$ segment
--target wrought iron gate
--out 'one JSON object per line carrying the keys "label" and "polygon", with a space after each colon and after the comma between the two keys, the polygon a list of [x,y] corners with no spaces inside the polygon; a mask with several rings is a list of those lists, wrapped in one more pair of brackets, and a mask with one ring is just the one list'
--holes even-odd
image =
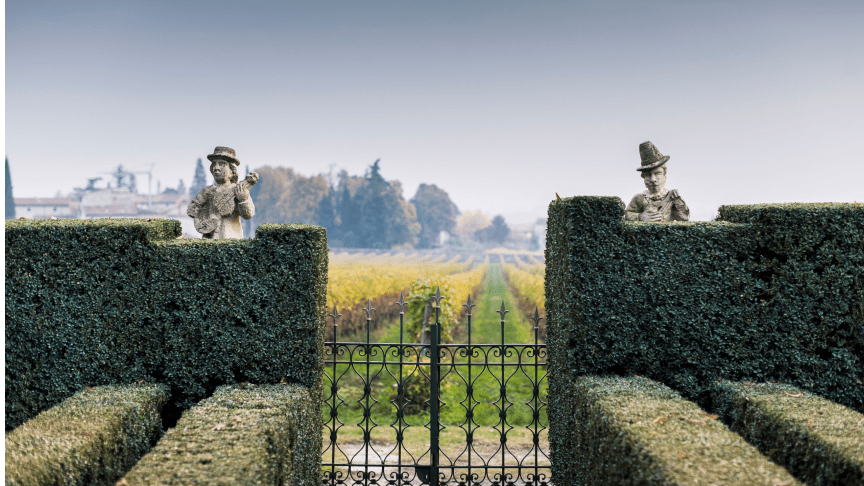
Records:
{"label": "wrought iron gate", "polygon": [[[366,342],[338,342],[337,337],[339,312],[333,309],[333,340],[325,343],[325,396],[325,436],[322,457],[324,486],[408,485],[421,483],[437,486],[450,483],[462,486],[530,484],[545,486],[549,483],[550,470],[547,447],[542,439],[548,424],[545,418],[545,388],[541,387],[546,378],[546,347],[539,342],[539,313],[529,316],[534,325],[534,344],[506,344],[504,333],[506,309],[502,300],[500,311],[501,335],[499,344],[473,344],[471,334],[472,304],[470,296],[464,306],[467,310],[467,344],[440,344],[440,293],[439,289],[434,298],[435,319],[429,344],[404,343],[404,317],[407,304],[402,297],[399,302],[399,343],[370,343],[370,332],[373,308],[366,304]],[[521,450],[508,446],[508,434],[517,434],[508,416],[513,417],[514,407],[523,407],[515,425],[524,427]],[[428,403],[428,420],[421,428],[408,422],[410,409],[426,408],[419,402]],[[490,426],[477,423],[482,411],[497,416],[497,423]],[[442,407],[462,407],[449,413],[451,428],[442,423]],[[519,389],[520,398],[508,398],[508,384]],[[388,430],[375,421],[386,415],[391,422]],[[350,418],[359,419],[355,427],[344,427]],[[459,396],[462,400],[448,404],[444,399]],[[494,401],[488,401],[491,382]],[[388,383],[395,393],[387,395]],[[378,399],[387,396],[389,405]],[[373,430],[384,438],[373,437]],[[441,444],[442,434],[448,445]],[[485,395],[478,390],[485,385]],[[454,414],[462,419],[453,421]]]}

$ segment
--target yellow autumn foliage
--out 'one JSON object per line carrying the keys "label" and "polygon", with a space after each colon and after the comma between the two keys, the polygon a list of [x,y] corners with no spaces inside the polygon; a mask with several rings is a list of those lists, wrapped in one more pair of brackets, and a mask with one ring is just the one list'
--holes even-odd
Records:
{"label": "yellow autumn foliage", "polygon": [[527,311],[533,311],[535,307],[538,308],[541,314],[545,314],[545,293],[544,289],[545,267],[540,265],[523,266],[517,267],[511,264],[505,264],[503,268],[505,276],[517,295],[521,305]]}

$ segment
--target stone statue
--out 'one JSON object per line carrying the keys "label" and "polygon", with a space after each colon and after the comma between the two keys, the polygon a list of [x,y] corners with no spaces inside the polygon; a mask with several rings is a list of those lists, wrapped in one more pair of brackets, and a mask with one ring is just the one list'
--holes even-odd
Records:
{"label": "stone statue", "polygon": [[210,171],[214,178],[216,184],[204,187],[189,205],[186,213],[194,219],[195,228],[207,239],[221,238],[243,239],[243,233],[240,217],[247,220],[254,215],[255,209],[249,193],[249,188],[258,182],[259,176],[254,172],[248,173],[243,180],[238,182],[238,170],[239,162],[233,149],[226,147],[216,147],[213,154],[206,156],[211,162]]}
{"label": "stone statue", "polygon": [[666,179],[666,163],[670,157],[662,155],[649,140],[638,146],[641,158],[641,167],[636,170],[641,172],[647,190],[634,196],[625,209],[624,220],[629,221],[658,222],[681,221],[688,221],[690,216],[688,207],[675,189],[667,191],[665,187]]}

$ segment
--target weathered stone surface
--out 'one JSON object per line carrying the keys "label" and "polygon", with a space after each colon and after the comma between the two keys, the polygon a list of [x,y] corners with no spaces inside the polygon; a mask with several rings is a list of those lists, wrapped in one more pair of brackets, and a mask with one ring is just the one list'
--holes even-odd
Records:
{"label": "weathered stone surface", "polygon": [[689,221],[689,209],[684,201],[675,189],[668,192],[665,188],[668,156],[663,156],[649,140],[640,145],[641,166],[637,170],[641,172],[647,190],[634,196],[626,207],[624,219],[628,221],[656,222],[683,221]]}
{"label": "weathered stone surface", "polygon": [[240,218],[249,220],[255,213],[254,205],[249,193],[249,188],[258,182],[259,178],[257,173],[251,172],[242,180],[238,182],[238,171],[239,161],[234,150],[227,147],[216,147],[213,154],[208,155],[211,165],[210,170],[216,183],[201,190],[188,207],[187,214],[194,219],[196,229],[207,239],[228,238],[239,239],[244,237]]}

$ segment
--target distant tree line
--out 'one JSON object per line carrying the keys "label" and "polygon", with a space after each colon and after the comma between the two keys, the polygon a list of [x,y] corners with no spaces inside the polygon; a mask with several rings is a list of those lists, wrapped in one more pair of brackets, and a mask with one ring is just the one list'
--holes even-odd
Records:
{"label": "distant tree line", "polygon": [[339,247],[390,248],[402,246],[426,248],[438,245],[438,235],[443,231],[454,232],[460,212],[447,193],[433,184],[421,184],[413,198],[406,202],[400,181],[384,179],[378,159],[361,176],[349,175],[345,170],[339,173],[336,182],[323,175],[307,177],[295,173],[292,169],[266,166],[255,170],[261,175],[259,183],[250,190],[256,206],[255,224],[268,223],[293,223],[316,224],[326,228],[331,246]]}

